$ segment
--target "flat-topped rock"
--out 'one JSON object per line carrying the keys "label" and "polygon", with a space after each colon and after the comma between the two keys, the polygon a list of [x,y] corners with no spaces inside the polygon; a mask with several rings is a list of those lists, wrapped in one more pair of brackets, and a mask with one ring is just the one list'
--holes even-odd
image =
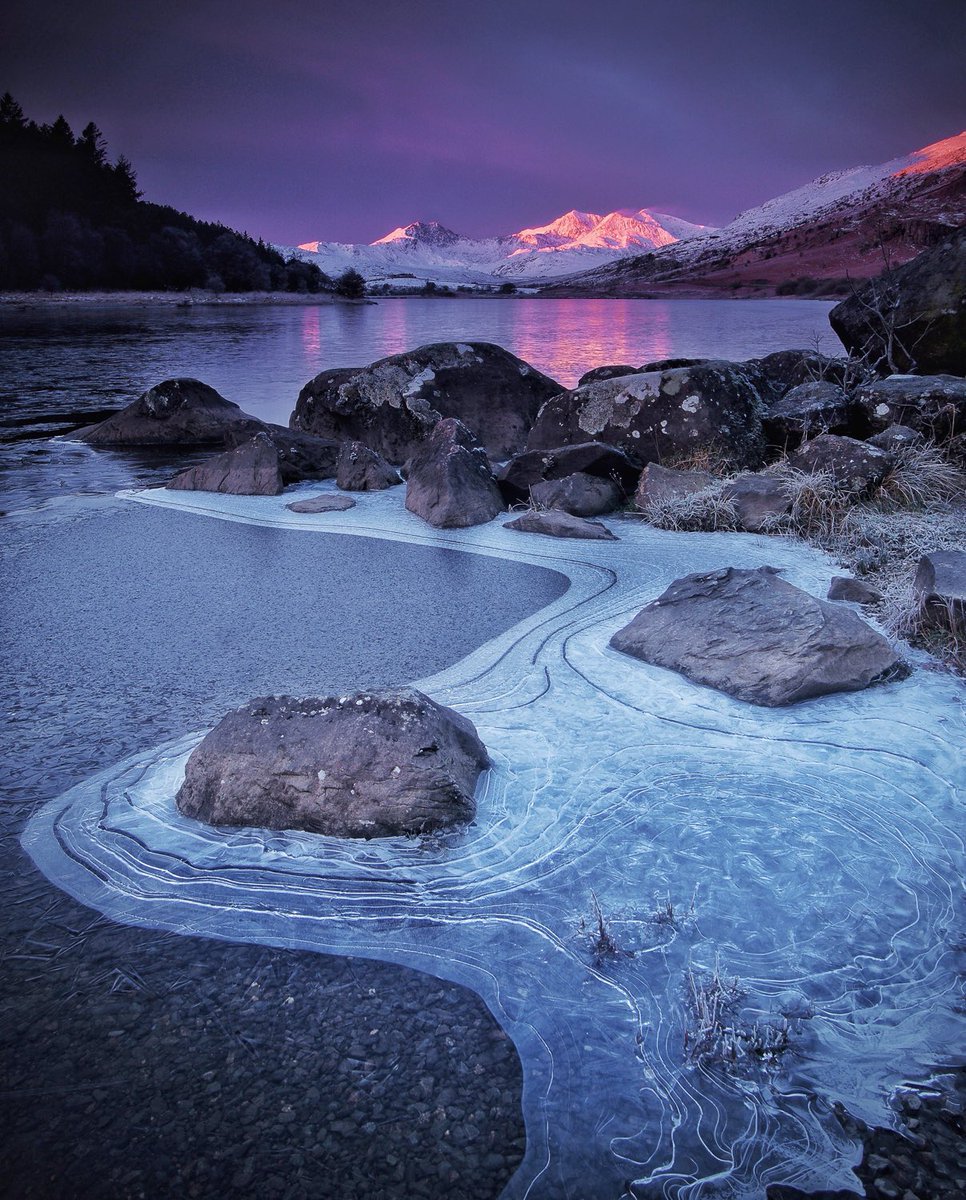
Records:
{"label": "flat-topped rock", "polygon": [[337,511],[345,511],[356,506],[356,501],[350,497],[330,494],[323,494],[287,504],[286,509],[299,514],[314,514]]}
{"label": "flat-topped rock", "polygon": [[913,591],[919,600],[925,617],[933,624],[941,625],[966,634],[966,550],[944,550],[927,553],[920,560],[913,583]]}
{"label": "flat-topped rock", "polygon": [[522,532],[534,533],[559,538],[576,538],[590,540],[620,540],[603,523],[575,516],[562,510],[532,510],[511,521],[505,523],[504,528]]}
{"label": "flat-topped rock", "polygon": [[338,837],[376,837],[422,833],[473,820],[475,813],[474,791],[478,775],[490,765],[487,753],[470,720],[410,687],[312,699],[262,697],[226,715],[190,754],[176,804],[184,814],[212,824],[301,830]]}
{"label": "flat-topped rock", "polygon": [[765,706],[779,706],[835,692],[859,690],[901,671],[901,662],[889,643],[851,610],[818,599],[779,578],[774,568],[743,569],[729,568],[681,577],[611,638],[611,647],[644,661],[679,672],[695,682],[718,689],[741,700]]}

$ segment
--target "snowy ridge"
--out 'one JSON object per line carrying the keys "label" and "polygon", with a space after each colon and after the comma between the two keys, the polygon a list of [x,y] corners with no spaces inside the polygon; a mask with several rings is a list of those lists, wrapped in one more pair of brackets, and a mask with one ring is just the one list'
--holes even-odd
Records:
{"label": "snowy ridge", "polygon": [[486,239],[465,238],[435,221],[417,221],[395,229],[368,245],[315,241],[299,244],[297,254],[316,263],[326,274],[337,275],[352,267],[370,282],[412,287],[430,279],[443,284],[497,285],[511,279],[527,280],[569,274],[631,255],[651,251],[706,232],[708,228],[642,208],[598,214],[572,210],[545,225],[529,227],[512,234]]}

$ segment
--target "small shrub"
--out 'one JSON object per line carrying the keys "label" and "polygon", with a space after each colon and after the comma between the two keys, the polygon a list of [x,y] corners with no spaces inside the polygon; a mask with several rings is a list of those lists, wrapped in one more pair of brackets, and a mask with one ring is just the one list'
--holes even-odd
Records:
{"label": "small shrub", "polygon": [[646,507],[644,514],[649,523],[659,528],[676,531],[734,531],[739,528],[737,513],[732,502],[722,496],[722,483],[718,482],[706,488],[683,496],[670,496],[652,501]]}
{"label": "small shrub", "polygon": [[963,493],[966,483],[966,475],[943,456],[935,446],[926,444],[921,446],[905,446],[895,452],[895,462],[875,495],[874,500],[883,507],[923,508],[931,504],[945,501]]}

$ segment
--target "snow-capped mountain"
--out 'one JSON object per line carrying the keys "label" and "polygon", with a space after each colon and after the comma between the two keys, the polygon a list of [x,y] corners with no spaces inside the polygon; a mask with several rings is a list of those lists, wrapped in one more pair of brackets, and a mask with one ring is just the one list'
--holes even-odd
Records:
{"label": "snow-capped mountain", "polygon": [[436,221],[418,221],[397,228],[368,245],[313,241],[300,244],[297,253],[318,265],[327,275],[335,276],[352,267],[371,284],[410,288],[430,280],[440,285],[466,284],[480,286],[547,279],[666,246],[706,232],[709,228],[643,209],[599,214],[571,210],[548,224],[489,239],[472,239],[461,236]]}
{"label": "snow-capped mountain", "polygon": [[728,225],[655,250],[649,259],[625,258],[559,282],[573,294],[650,295],[701,291],[707,295],[765,293],[795,285],[800,295],[819,290],[827,294],[853,280],[882,272],[885,258],[894,265],[907,261],[952,229],[966,225],[966,131],[884,163],[831,173],[739,215]]}

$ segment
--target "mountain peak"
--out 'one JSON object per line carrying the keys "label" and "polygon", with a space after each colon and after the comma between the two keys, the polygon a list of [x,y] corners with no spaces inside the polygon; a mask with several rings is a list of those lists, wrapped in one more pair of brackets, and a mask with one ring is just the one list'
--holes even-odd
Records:
{"label": "mountain peak", "polygon": [[398,227],[383,237],[369,244],[374,246],[405,243],[407,242],[433,246],[449,246],[461,240],[460,236],[436,220],[425,221],[417,220],[403,227]]}

